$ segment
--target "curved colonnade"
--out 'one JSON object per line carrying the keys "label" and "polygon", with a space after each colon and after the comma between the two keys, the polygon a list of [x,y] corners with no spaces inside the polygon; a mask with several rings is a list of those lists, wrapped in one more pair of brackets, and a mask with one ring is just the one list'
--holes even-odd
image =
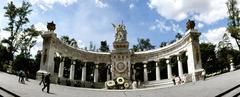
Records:
{"label": "curved colonnade", "polygon": [[[135,68],[136,63],[143,63],[143,74],[144,82],[147,83],[148,81],[148,77],[147,62],[156,62],[155,70],[156,74],[156,81],[161,81],[160,72],[161,72],[159,68],[162,67],[158,64],[161,59],[166,59],[167,67],[167,78],[170,80],[172,76],[172,70],[171,65],[168,60],[173,56],[177,56],[178,64],[178,76],[184,77],[182,63],[180,59],[180,54],[186,53],[187,59],[187,65],[188,75],[190,75],[190,78],[184,80],[187,82],[190,81],[196,81],[202,79],[201,72],[203,71],[201,63],[201,59],[199,45],[199,39],[200,33],[195,30],[188,30],[183,38],[179,39],[174,43],[161,48],[145,51],[137,52],[133,52],[129,50],[130,54],[129,52],[127,56],[120,56],[122,55],[117,56],[116,54],[112,54],[112,52],[96,52],[75,48],[72,46],[66,44],[59,39],[53,31],[49,31],[45,32],[42,36],[44,41],[43,42],[42,56],[41,60],[40,69],[37,73],[37,78],[39,79],[42,73],[49,72],[54,75],[51,77],[53,82],[54,81],[59,78],[63,77],[64,64],[63,60],[59,65],[58,74],[54,73],[54,59],[56,51],[62,57],[68,57],[74,60],[79,60],[86,63],[89,62],[93,62],[95,64],[94,73],[94,78],[93,82],[96,83],[98,82],[98,78],[101,77],[98,70],[100,63],[103,63],[108,66],[112,69],[107,69],[107,75],[106,80],[111,80],[113,75],[111,70],[114,70],[113,64],[115,64],[113,58],[117,57],[119,60],[126,59],[130,60],[129,66],[125,68],[127,68],[130,76],[129,80],[136,80],[136,73]],[[77,62],[73,61],[70,68],[70,74],[69,79],[74,81],[75,69],[75,63]],[[86,64],[81,68],[81,80],[82,82],[86,81]]]}

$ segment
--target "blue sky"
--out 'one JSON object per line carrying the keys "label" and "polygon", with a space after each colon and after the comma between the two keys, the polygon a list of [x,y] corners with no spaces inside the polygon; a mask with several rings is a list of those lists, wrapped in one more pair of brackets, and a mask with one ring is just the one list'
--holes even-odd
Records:
{"label": "blue sky", "polygon": [[[33,11],[29,17],[31,22],[29,24],[34,24],[40,30],[46,30],[46,26],[47,22],[54,21],[56,24],[56,32],[59,37],[63,35],[67,35],[71,37],[76,39],[79,43],[80,47],[89,46],[90,40],[98,48],[101,40],[107,40],[107,41],[111,48],[114,37],[114,31],[111,23],[117,24],[122,22],[126,25],[128,33],[128,40],[130,43],[130,48],[132,45],[137,43],[137,38],[149,38],[152,44],[158,47],[160,43],[164,41],[168,42],[175,38],[176,33],[185,33],[185,24],[188,19],[194,19],[196,22],[196,29],[202,33],[200,42],[211,42],[216,44],[221,40],[222,36],[226,31],[227,19],[227,9],[225,4],[227,0],[26,0],[32,3],[32,7]],[[0,28],[4,28],[6,26],[7,22],[6,18],[2,17],[5,11],[2,8],[11,0],[1,0],[0,8]],[[38,49],[41,49],[42,40],[40,36],[38,39],[38,43],[33,49],[33,54],[35,54]],[[3,38],[8,36],[8,34],[1,30],[0,35]],[[13,2],[17,4],[21,4],[21,0],[13,0]]]}

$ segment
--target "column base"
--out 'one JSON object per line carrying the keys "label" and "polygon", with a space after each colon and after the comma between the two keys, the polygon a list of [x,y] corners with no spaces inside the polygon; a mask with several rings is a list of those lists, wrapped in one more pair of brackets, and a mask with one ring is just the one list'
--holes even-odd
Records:
{"label": "column base", "polygon": [[232,62],[230,65],[230,71],[234,71],[235,69],[234,65],[233,64]]}
{"label": "column base", "polygon": [[204,79],[204,75],[203,77],[202,73],[204,69],[200,69],[196,70],[192,76],[192,80],[193,82],[197,81],[202,80]]}

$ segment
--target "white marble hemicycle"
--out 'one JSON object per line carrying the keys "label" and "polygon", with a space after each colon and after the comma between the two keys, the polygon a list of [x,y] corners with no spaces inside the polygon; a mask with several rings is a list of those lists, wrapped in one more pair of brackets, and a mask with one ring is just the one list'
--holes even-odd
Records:
{"label": "white marble hemicycle", "polygon": [[[41,60],[40,69],[37,73],[37,79],[42,72],[49,72],[54,75],[54,53],[57,52],[64,57],[70,57],[74,59],[80,60],[83,62],[106,63],[105,64],[111,65],[112,79],[117,77],[122,76],[128,79],[131,79],[131,75],[135,75],[130,72],[134,68],[132,68],[131,64],[140,63],[138,62],[144,63],[144,67],[146,66],[145,62],[154,61],[156,62],[156,75],[156,80],[160,80],[160,73],[159,68],[161,67],[157,63],[162,58],[168,59],[174,55],[178,55],[183,52],[186,52],[186,56],[188,57],[187,63],[188,69],[188,74],[192,74],[192,81],[196,81],[201,79],[202,66],[199,45],[199,39],[200,33],[195,30],[188,30],[185,35],[174,43],[161,48],[145,51],[137,52],[133,52],[128,49],[128,43],[126,39],[118,39],[113,43],[114,49],[110,52],[96,52],[79,49],[64,43],[58,38],[57,38],[55,33],[51,31],[47,31],[42,35],[43,39],[43,49],[42,47],[43,52]],[[181,62],[178,57],[178,68],[179,76],[183,76],[183,71]],[[59,72],[58,76],[52,78],[55,79],[63,76],[63,71],[64,63],[60,64]],[[86,63],[82,70],[82,76],[81,80],[86,82]],[[74,63],[71,67],[70,79],[74,79]],[[168,78],[170,79],[172,75],[171,66],[172,65],[168,64]],[[147,74],[147,68],[144,68],[144,81],[148,81]],[[96,78],[101,75],[94,73],[94,82],[98,81]],[[98,72],[97,67],[94,71]],[[124,38],[127,35],[123,35]],[[127,34],[125,31],[124,34]]]}

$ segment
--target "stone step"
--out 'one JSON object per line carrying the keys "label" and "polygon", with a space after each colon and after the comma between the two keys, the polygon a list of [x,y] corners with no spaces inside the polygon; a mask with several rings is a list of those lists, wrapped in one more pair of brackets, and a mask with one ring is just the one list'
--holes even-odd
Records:
{"label": "stone step", "polygon": [[155,81],[151,81],[144,83],[143,87],[147,88],[150,87],[170,87],[175,85],[173,84],[172,80],[167,79],[165,80]]}

